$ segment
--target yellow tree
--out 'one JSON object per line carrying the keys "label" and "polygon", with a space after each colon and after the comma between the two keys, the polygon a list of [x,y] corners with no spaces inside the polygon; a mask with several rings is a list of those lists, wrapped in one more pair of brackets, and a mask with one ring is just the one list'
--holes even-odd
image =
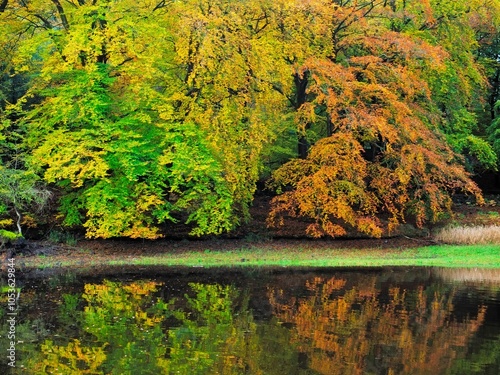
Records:
{"label": "yellow tree", "polygon": [[119,236],[155,238],[161,235],[158,225],[166,221],[183,221],[194,224],[193,234],[220,233],[233,228],[241,218],[246,218],[260,170],[263,146],[273,138],[282,116],[284,97],[273,87],[277,77],[284,74],[275,63],[278,44],[269,34],[266,5],[258,2],[226,2],[218,3],[191,1],[168,3],[163,2],[97,1],[64,2],[39,0],[28,5],[13,2],[7,3],[3,16],[15,26],[5,32],[6,37],[23,36],[15,50],[12,61],[17,73],[32,73],[29,91],[17,104],[17,121],[26,131],[26,144],[32,151],[30,166],[63,191],[60,210],[64,225],[85,225],[89,237],[108,237]]}

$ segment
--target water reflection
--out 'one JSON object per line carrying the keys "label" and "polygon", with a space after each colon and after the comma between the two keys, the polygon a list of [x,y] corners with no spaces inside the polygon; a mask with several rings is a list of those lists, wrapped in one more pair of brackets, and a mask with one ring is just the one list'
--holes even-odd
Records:
{"label": "water reflection", "polygon": [[31,368],[35,374],[136,374],[159,374],[166,364],[165,355],[164,332],[160,324],[164,319],[164,313],[169,311],[168,305],[161,300],[153,301],[152,292],[157,290],[158,282],[138,282],[127,284],[106,281],[102,284],[86,284],[81,298],[84,302],[82,310],[74,309],[80,302],[77,295],[65,295],[59,314],[62,329],[70,322],[75,322],[77,329],[73,337],[66,332],[53,339],[47,340],[40,346],[39,358],[31,362]]}
{"label": "water reflection", "polygon": [[329,278],[331,279],[315,278],[307,283],[308,295],[297,299],[295,296],[287,296],[285,291],[275,288],[270,290],[269,297],[277,316],[281,321],[293,324],[292,341],[297,343],[299,350],[307,355],[310,367],[321,374],[420,374],[443,373],[452,368],[453,362],[464,354],[468,344],[485,319],[486,307],[480,304],[472,315],[460,321],[453,316],[454,306],[453,302],[454,291],[441,291],[435,288],[419,286],[412,291],[396,287],[389,288],[386,296],[374,287],[375,279],[369,284],[346,288],[346,279]]}
{"label": "water reflection", "polygon": [[[18,361],[24,368],[18,367],[11,373],[20,374],[262,374],[279,375],[290,374],[498,374],[500,367],[499,285],[490,282],[486,289],[453,279],[445,281],[436,269],[381,271],[276,273],[261,271],[231,275],[202,273],[170,276],[166,274],[147,278],[138,274],[125,280],[68,279],[64,285],[47,280],[26,281],[22,292],[23,318],[19,335],[25,342],[19,345]],[[7,368],[2,357],[1,368]]]}

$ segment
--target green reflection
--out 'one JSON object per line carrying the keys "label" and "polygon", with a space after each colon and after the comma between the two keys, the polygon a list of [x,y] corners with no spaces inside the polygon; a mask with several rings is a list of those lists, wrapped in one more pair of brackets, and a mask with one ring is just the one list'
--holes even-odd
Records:
{"label": "green reflection", "polygon": [[169,336],[171,368],[180,373],[205,374],[219,373],[224,374],[237,374],[244,370],[255,368],[252,358],[247,357],[249,352],[254,352],[258,347],[255,332],[255,324],[246,306],[246,300],[240,310],[236,314],[233,308],[233,301],[238,298],[238,292],[230,286],[189,284],[197,296],[192,298],[186,295],[188,312],[179,312],[178,316],[182,322],[181,326],[170,331]]}
{"label": "green reflection", "polygon": [[[189,284],[192,296],[186,294],[182,300],[165,303],[162,299],[153,297],[161,285],[153,282],[141,282],[126,284],[106,281],[102,284],[87,284],[80,299],[73,295],[63,295],[64,302],[59,310],[60,332],[69,333],[68,325],[71,321],[78,326],[78,331],[71,339],[62,339],[71,336],[57,335],[59,339],[47,340],[41,345],[38,355],[31,363],[31,369],[34,374],[248,374],[282,374],[283,366],[276,367],[280,358],[269,357],[270,349],[278,345],[283,353],[282,358],[291,359],[284,367],[296,368],[297,355],[289,341],[289,332],[274,321],[264,325],[259,329],[248,306],[248,296],[240,294],[234,287],[217,285]],[[77,309],[83,302],[83,308]],[[269,364],[261,364],[263,360]]]}
{"label": "green reflection", "polygon": [[159,300],[153,301],[153,295],[159,284],[152,282],[138,282],[125,285],[108,281],[101,284],[86,284],[81,297],[86,303],[82,311],[76,311],[79,301],[75,295],[65,295],[63,304],[60,310],[59,318],[63,333],[68,322],[75,321],[79,335],[70,339],[64,339],[62,335],[52,340],[47,340],[41,345],[40,356],[31,364],[35,374],[154,374],[163,373],[167,365],[165,358],[166,342],[160,323],[165,319],[164,312],[168,310],[168,305]]}

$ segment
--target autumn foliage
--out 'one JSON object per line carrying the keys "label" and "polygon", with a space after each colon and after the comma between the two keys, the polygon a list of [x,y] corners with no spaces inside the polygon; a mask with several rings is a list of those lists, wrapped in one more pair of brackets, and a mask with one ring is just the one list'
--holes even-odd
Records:
{"label": "autumn foliage", "polygon": [[269,300],[279,321],[293,326],[292,340],[305,355],[311,368],[321,374],[362,374],[376,367],[379,373],[398,374],[425,374],[434,372],[445,373],[467,345],[472,342],[475,334],[484,322],[487,310],[486,306],[478,306],[475,314],[462,321],[453,317],[454,309],[453,292],[448,294],[420,286],[411,291],[398,287],[391,287],[383,293],[368,279],[364,284],[346,288],[347,280],[334,278],[326,279],[317,277],[306,282],[307,291],[305,296],[299,298],[287,296],[287,292],[276,288],[269,288]]}
{"label": "autumn foliage", "polygon": [[[452,211],[451,193],[460,192],[475,196],[478,202],[482,202],[480,192],[463,166],[463,162],[446,141],[445,136],[439,129],[444,118],[433,102],[433,88],[428,76],[444,74],[450,56],[446,49],[431,44],[412,35],[393,31],[390,27],[381,32],[383,25],[366,23],[362,25],[363,33],[356,31],[337,44],[341,58],[309,58],[301,67],[301,74],[311,78],[306,92],[310,100],[298,108],[298,119],[303,124],[311,124],[318,120],[318,113],[321,108],[328,124],[326,137],[315,143],[305,159],[292,160],[274,172],[272,185],[285,192],[274,199],[269,221],[271,225],[281,225],[287,216],[313,219],[307,230],[313,237],[345,235],[347,229],[352,228],[372,236],[379,236],[386,230],[390,232],[409,217],[414,218],[420,228],[426,220],[437,221],[441,214]],[[389,215],[385,222],[380,221],[380,214]]]}
{"label": "autumn foliage", "polygon": [[[369,235],[380,236],[385,228],[391,231],[409,215],[414,217],[419,227],[427,220],[437,221],[440,214],[451,211],[451,193],[458,191],[474,195],[481,201],[479,189],[470,181],[468,173],[459,163],[460,157],[454,153],[438,132],[431,130],[438,128],[434,120],[435,114],[428,109],[431,105],[431,93],[425,79],[409,69],[414,51],[430,50],[418,58],[430,59],[434,69],[439,69],[444,52],[424,43],[416,44],[388,31],[384,42],[392,48],[390,61],[371,55],[350,58],[348,67],[325,60],[310,59],[303,67],[312,75],[308,92],[313,99],[299,108],[302,120],[313,121],[318,107],[325,107],[332,134],[318,141],[311,149],[307,158],[290,161],[274,173],[274,184],[293,189],[275,198],[270,220],[273,225],[285,215],[310,217],[315,222],[308,227],[308,233],[315,237],[324,235],[337,236],[346,234],[345,224]],[[379,46],[366,40],[367,52],[374,53],[373,49],[382,48],[384,40],[378,37]],[[389,213],[388,225],[383,225],[377,217],[382,213]]]}
{"label": "autumn foliage", "polygon": [[[491,118],[490,143],[486,142],[486,126],[478,121],[487,111],[494,111],[494,73],[491,47],[500,22],[495,12],[500,8],[497,0],[484,4],[480,1],[334,1],[330,0],[286,1],[229,0],[216,2],[200,0],[134,2],[129,0],[112,1],[6,0],[0,3],[0,130],[1,169],[28,171],[39,188],[40,179],[59,199],[55,221],[70,228],[84,227],[88,237],[158,238],[168,232],[169,223],[188,223],[194,235],[224,233],[248,219],[257,181],[272,176],[271,186],[281,195],[274,200],[269,223],[277,226],[290,215],[311,219],[308,234],[338,236],[353,228],[376,237],[411,218],[420,226],[451,210],[451,195],[458,191],[481,199],[479,190],[469,179],[474,171],[496,168],[497,121]],[[16,220],[15,208],[0,203],[0,214],[6,223]]]}

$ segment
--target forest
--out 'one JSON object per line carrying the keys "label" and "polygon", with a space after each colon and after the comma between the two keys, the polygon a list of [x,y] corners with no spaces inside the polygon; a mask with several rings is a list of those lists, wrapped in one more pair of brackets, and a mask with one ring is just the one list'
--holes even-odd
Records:
{"label": "forest", "polygon": [[371,237],[381,237],[409,220],[420,227],[438,221],[453,211],[453,195],[461,194],[481,205],[483,196],[473,177],[498,168],[500,152],[500,0],[49,0],[0,0],[0,236],[22,236],[26,228],[51,225],[84,232],[87,239],[120,237],[153,239],[169,235],[172,224],[187,224],[193,236],[227,234],[250,219],[249,211],[257,191],[265,189],[272,198],[267,224],[273,226],[286,225],[289,219],[300,218],[309,223],[305,234],[312,237],[339,237],[353,230]]}

